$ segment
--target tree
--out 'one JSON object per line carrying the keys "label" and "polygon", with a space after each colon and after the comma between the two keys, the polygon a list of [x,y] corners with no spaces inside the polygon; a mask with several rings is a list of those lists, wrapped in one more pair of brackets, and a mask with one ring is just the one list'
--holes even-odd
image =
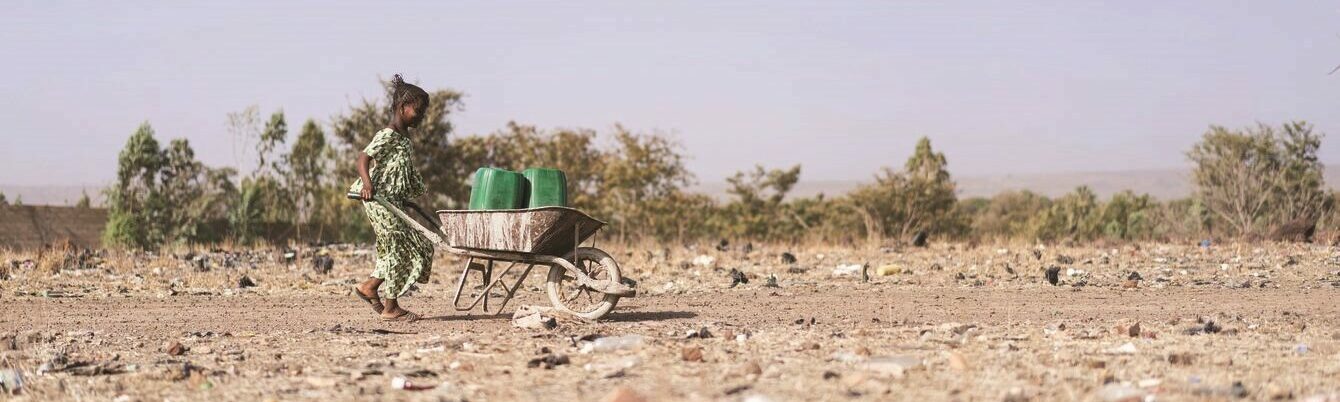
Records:
{"label": "tree", "polygon": [[104,242],[110,244],[145,249],[153,248],[160,244],[164,235],[155,222],[162,218],[163,201],[156,189],[156,177],[164,161],[152,128],[146,121],[132,135],[119,155],[117,177],[115,184],[107,189],[108,220],[104,234]]}
{"label": "tree", "polygon": [[793,226],[797,223],[791,219],[784,210],[783,201],[788,193],[798,181],[801,169],[800,164],[787,169],[776,169],[766,170],[761,166],[755,166],[754,170],[747,172],[738,172],[726,180],[730,187],[727,192],[736,198],[726,206],[724,218],[727,222],[723,225],[729,235],[770,240],[789,234],[785,226]]}
{"label": "tree", "polygon": [[1214,125],[1186,155],[1196,166],[1192,174],[1196,187],[1196,196],[1218,221],[1223,221],[1233,236],[1259,235],[1263,229],[1300,219],[1314,221],[1320,217],[1325,198],[1321,173],[1322,166],[1317,157],[1322,135],[1312,133],[1311,126],[1303,122],[1291,122],[1278,129],[1262,124],[1237,131]]}
{"label": "tree", "polygon": [[1055,200],[1041,215],[1037,216],[1033,225],[1035,236],[1040,240],[1048,241],[1063,240],[1081,241],[1093,239],[1099,232],[1101,206],[1095,193],[1086,186],[1080,186],[1070,193]]}
{"label": "tree", "polygon": [[973,211],[964,211],[970,216],[973,235],[986,239],[1006,239],[1025,238],[1030,241],[1035,240],[1032,225],[1035,218],[1050,208],[1052,201],[1046,197],[1029,191],[1009,191],[997,194],[988,200],[985,205]]}
{"label": "tree", "polygon": [[318,227],[317,239],[324,239],[324,229],[332,223],[334,212],[326,209],[335,194],[341,192],[340,184],[328,177],[327,173],[333,166],[333,149],[327,144],[324,132],[316,122],[309,119],[304,124],[301,132],[286,157],[289,173],[286,178],[288,191],[295,203],[295,214],[299,223],[297,235],[301,238],[303,224]]}
{"label": "tree", "polygon": [[[87,209],[91,207],[91,202],[89,197],[86,191],[82,191],[81,196],[78,200],[74,206],[80,209]],[[3,201],[3,196],[4,195],[0,194],[0,201]]]}
{"label": "tree", "polygon": [[902,171],[885,168],[875,177],[875,183],[857,188],[850,197],[854,209],[867,216],[866,232],[875,236],[890,235],[905,239],[918,232],[924,231],[929,233],[940,232],[954,223],[948,221],[956,203],[955,186],[947,170],[947,161],[943,154],[934,152],[928,138],[922,137],[918,142],[912,155],[906,162]]}
{"label": "tree", "polygon": [[10,204],[9,203],[6,197],[3,193],[0,193],[0,206],[7,206]]}

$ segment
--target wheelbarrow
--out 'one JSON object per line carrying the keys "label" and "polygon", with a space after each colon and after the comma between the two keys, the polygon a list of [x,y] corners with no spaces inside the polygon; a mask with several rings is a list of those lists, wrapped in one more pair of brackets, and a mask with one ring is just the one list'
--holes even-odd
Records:
{"label": "wheelbarrow", "polygon": [[[437,210],[438,231],[425,227],[396,206],[375,196],[368,200],[363,200],[360,194],[351,192],[346,195],[353,199],[378,203],[425,236],[438,247],[450,253],[468,257],[458,281],[452,307],[459,311],[468,311],[478,307],[489,314],[501,312],[536,266],[548,266],[545,289],[551,304],[557,310],[588,320],[597,320],[610,312],[621,298],[636,296],[635,282],[623,277],[618,264],[608,253],[597,248],[580,246],[606,224],[576,209],[564,207],[549,207],[503,210]],[[461,302],[471,272],[478,272],[481,279],[480,293],[467,303]],[[516,280],[509,285],[505,279],[509,272],[521,265],[525,266]],[[428,222],[436,221],[414,204],[409,206]],[[507,268],[495,273],[495,264],[508,263]],[[501,297],[491,309],[490,298]],[[503,291],[501,296],[492,295],[495,288]]]}

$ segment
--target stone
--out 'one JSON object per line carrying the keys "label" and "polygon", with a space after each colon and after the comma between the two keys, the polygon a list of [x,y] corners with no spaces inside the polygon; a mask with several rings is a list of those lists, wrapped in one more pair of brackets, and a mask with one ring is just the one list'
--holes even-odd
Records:
{"label": "stone", "polygon": [[1192,365],[1194,360],[1191,354],[1183,352],[1185,353],[1173,353],[1168,355],[1168,362],[1173,365],[1186,366]]}
{"label": "stone", "polygon": [[730,287],[733,288],[741,284],[747,284],[748,280],[747,276],[741,271],[737,269],[732,268],[729,273],[731,279],[731,283]]}
{"label": "stone", "polygon": [[1146,392],[1140,389],[1115,383],[1109,383],[1100,388],[1095,394],[1096,399],[1106,402],[1140,402],[1144,400]]}
{"label": "stone", "polygon": [[1052,266],[1045,271],[1045,276],[1048,283],[1052,285],[1059,285],[1059,279],[1060,267]]}
{"label": "stone", "polygon": [[180,356],[186,353],[190,349],[178,342],[173,342],[168,344],[164,347],[164,351],[168,354],[172,356]]}
{"label": "stone", "polygon": [[884,265],[876,268],[876,274],[880,276],[888,276],[900,274],[903,271],[898,266],[894,265]]}
{"label": "stone", "polygon": [[876,373],[882,375],[897,378],[901,378],[907,371],[922,367],[923,363],[920,357],[908,355],[899,355],[895,356],[890,356],[872,357],[862,364],[862,368]]}
{"label": "stone", "polygon": [[703,362],[703,351],[701,347],[696,345],[690,345],[692,346],[687,346],[681,349],[681,360],[688,362]]}
{"label": "stone", "polygon": [[748,361],[742,365],[741,370],[744,374],[748,375],[761,376],[763,372],[762,368],[757,362],[753,361]]}
{"label": "stone", "polygon": [[966,358],[961,353],[955,352],[949,352],[948,359],[948,365],[952,370],[960,372],[965,372],[969,370],[970,366]]}
{"label": "stone", "polygon": [[240,278],[239,278],[237,287],[241,289],[249,288],[257,286],[257,285],[252,279],[245,275],[244,275]]}
{"label": "stone", "polygon": [[626,386],[620,386],[613,390],[602,399],[603,402],[647,402],[647,399],[636,391]]}

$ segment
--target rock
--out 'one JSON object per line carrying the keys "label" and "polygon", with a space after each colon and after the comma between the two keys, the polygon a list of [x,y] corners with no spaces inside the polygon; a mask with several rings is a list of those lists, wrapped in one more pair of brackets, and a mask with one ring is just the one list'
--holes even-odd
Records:
{"label": "rock", "polygon": [[1140,389],[1115,383],[1109,383],[1100,388],[1095,395],[1096,399],[1107,402],[1142,402],[1147,392]]}
{"label": "rock", "polygon": [[1138,349],[1133,343],[1128,342],[1117,347],[1106,350],[1108,354],[1133,354],[1137,353]]}
{"label": "rock", "polygon": [[729,273],[731,279],[731,283],[730,287],[733,288],[740,284],[747,284],[748,280],[747,276],[742,272],[737,269],[732,268]]}
{"label": "rock", "polygon": [[178,342],[173,342],[164,346],[164,351],[168,354],[172,356],[180,356],[186,353],[190,349]]}
{"label": "rock", "polygon": [[242,289],[249,288],[257,286],[255,282],[252,279],[245,275],[243,275],[238,281],[237,287]]}
{"label": "rock", "polygon": [[862,364],[862,368],[882,375],[897,378],[902,377],[907,371],[921,367],[923,363],[920,357],[908,355],[901,355],[897,356],[889,356],[873,357],[867,360]]}
{"label": "rock", "polygon": [[692,345],[681,348],[681,360],[688,362],[703,362],[703,351],[701,347],[696,345]]}
{"label": "rock", "polygon": [[742,365],[741,370],[745,375],[761,376],[763,372],[762,368],[757,362],[753,361],[748,361]]}
{"label": "rock", "polygon": [[795,255],[789,252],[783,252],[780,256],[782,264],[795,264],[798,260]]}
{"label": "rock", "polygon": [[1138,288],[1139,286],[1139,281],[1137,280],[1126,280],[1125,282],[1124,280],[1122,287],[1127,289],[1131,289]]}
{"label": "rock", "polygon": [[528,360],[527,367],[531,368],[542,367],[547,370],[552,369],[557,366],[566,365],[570,364],[570,360],[566,355],[556,354],[547,354],[529,361]]}
{"label": "rock", "polygon": [[952,370],[960,372],[967,372],[970,368],[968,361],[961,353],[950,351],[948,357],[948,365]]}
{"label": "rock", "polygon": [[822,378],[825,380],[830,380],[837,379],[841,377],[841,375],[835,372],[826,370],[822,374]]}
{"label": "rock", "polygon": [[1074,263],[1074,259],[1066,255],[1060,255],[1058,254],[1056,258],[1056,262],[1060,264],[1069,265]]}
{"label": "rock", "polygon": [[602,399],[603,402],[646,402],[647,399],[634,390],[626,386],[620,386],[613,390]]}
{"label": "rock", "polygon": [[1168,355],[1168,361],[1170,364],[1182,366],[1188,366],[1193,364],[1193,359],[1192,354],[1183,352],[1185,353],[1173,353]]}
{"label": "rock", "polygon": [[769,275],[764,286],[770,288],[778,288],[780,287],[778,283],[777,279],[775,275]]}
{"label": "rock", "polygon": [[912,245],[916,247],[927,247],[928,233],[925,231],[918,231],[914,236],[912,241]]}
{"label": "rock", "polygon": [[1144,279],[1141,276],[1138,272],[1133,271],[1128,274],[1127,279],[1127,280],[1132,281],[1139,281]]}
{"label": "rock", "polygon": [[699,255],[693,259],[692,263],[697,266],[707,268],[711,268],[715,266],[716,258],[708,255]]}
{"label": "rock", "polygon": [[644,338],[640,335],[629,335],[613,337],[604,337],[597,339],[582,349],[584,353],[597,352],[609,352],[623,350],[635,350],[641,348],[644,343]]}
{"label": "rock", "polygon": [[0,369],[0,391],[10,395],[16,395],[22,392],[24,385],[23,377],[20,371],[13,369]]}
{"label": "rock", "polygon": [[552,315],[553,308],[538,306],[531,306],[527,305],[517,309],[513,315],[513,326],[519,328],[537,330],[547,330],[556,328],[558,325],[557,321]]}
{"label": "rock", "polygon": [[900,274],[902,270],[898,266],[894,265],[884,265],[877,268],[876,274],[880,276],[888,276]]}
{"label": "rock", "polygon": [[1045,272],[1045,276],[1048,283],[1052,285],[1059,285],[1059,279],[1060,267],[1053,266],[1048,268]]}
{"label": "rock", "polygon": [[327,255],[319,255],[312,259],[312,267],[315,272],[321,274],[327,274],[333,270],[334,259]]}
{"label": "rock", "polygon": [[1140,337],[1141,333],[1141,327],[1139,321],[1129,325],[1118,325],[1116,329],[1117,334],[1132,337]]}
{"label": "rock", "polygon": [[707,327],[703,327],[697,330],[691,330],[686,334],[685,339],[693,339],[697,338],[702,339],[712,338],[713,334],[709,330]]}
{"label": "rock", "polygon": [[17,335],[13,334],[5,334],[0,336],[0,351],[7,351],[18,350],[18,339]]}

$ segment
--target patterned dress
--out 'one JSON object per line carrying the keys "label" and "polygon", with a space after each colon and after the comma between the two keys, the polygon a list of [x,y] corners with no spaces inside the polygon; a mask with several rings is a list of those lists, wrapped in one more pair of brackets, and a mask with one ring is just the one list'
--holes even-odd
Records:
{"label": "patterned dress", "polygon": [[[372,277],[384,280],[381,288],[382,298],[395,299],[407,292],[413,283],[427,283],[430,275],[434,248],[427,238],[394,215],[390,210],[375,202],[364,202],[364,208],[376,233],[376,262]],[[405,210],[405,201],[421,196],[425,191],[423,180],[413,163],[413,147],[406,135],[387,128],[378,132],[363,152],[370,156],[376,162],[369,172],[373,185],[375,196]],[[351,192],[362,191],[361,177],[350,188]]]}

